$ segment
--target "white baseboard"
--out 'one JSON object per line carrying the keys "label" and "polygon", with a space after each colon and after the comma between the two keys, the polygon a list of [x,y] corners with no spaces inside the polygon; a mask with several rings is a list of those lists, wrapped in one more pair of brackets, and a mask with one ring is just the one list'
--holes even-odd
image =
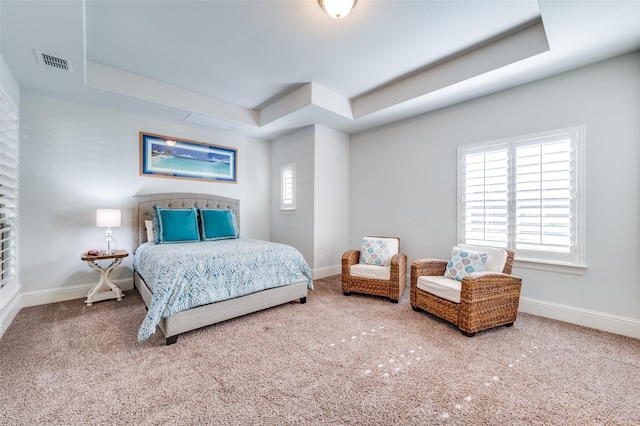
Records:
{"label": "white baseboard", "polygon": [[[85,298],[89,291],[98,283],[84,284],[60,288],[26,292],[22,294],[22,307],[34,306],[71,300]],[[341,273],[341,264],[319,269],[313,269],[312,274],[314,279],[318,279],[323,278]],[[134,289],[133,278],[126,278],[124,279],[114,280],[114,283],[120,287],[124,291]]]}
{"label": "white baseboard", "polygon": [[341,265],[335,265],[327,267],[316,269],[312,269],[313,280],[314,279],[318,279],[327,277],[339,274],[342,272]]}
{"label": "white baseboard", "polygon": [[[519,311],[617,334],[640,339],[640,320],[545,301],[523,297],[520,298]],[[17,291],[5,300],[0,318],[0,336],[1,336],[22,307],[26,307],[84,298],[97,283],[79,285],[22,293]],[[341,264],[312,270],[313,278],[318,279],[323,278],[341,273]],[[132,290],[134,287],[132,278],[113,280],[123,291]]]}
{"label": "white baseboard", "polygon": [[[22,306],[26,307],[46,304],[59,302],[76,299],[86,298],[89,291],[98,283],[91,283],[89,284],[84,284],[59,288],[28,292],[22,293]],[[124,291],[131,290],[134,288],[133,282],[133,278],[125,278],[112,281]]]}
{"label": "white baseboard", "polygon": [[519,311],[583,326],[626,336],[640,339],[640,320],[569,306],[524,297],[520,297]]}
{"label": "white baseboard", "polygon": [[0,338],[2,336],[11,323],[22,307],[20,293],[20,286],[16,285],[9,288],[5,287],[0,290],[2,296],[2,300],[0,300]]}

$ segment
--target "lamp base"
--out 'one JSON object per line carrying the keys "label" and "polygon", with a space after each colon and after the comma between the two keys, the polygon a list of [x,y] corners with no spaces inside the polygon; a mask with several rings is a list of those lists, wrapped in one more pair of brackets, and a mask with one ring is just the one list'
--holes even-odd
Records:
{"label": "lamp base", "polygon": [[118,248],[118,244],[116,240],[112,236],[112,232],[109,227],[105,232],[105,238],[102,242],[100,249],[100,253],[109,255],[113,253]]}

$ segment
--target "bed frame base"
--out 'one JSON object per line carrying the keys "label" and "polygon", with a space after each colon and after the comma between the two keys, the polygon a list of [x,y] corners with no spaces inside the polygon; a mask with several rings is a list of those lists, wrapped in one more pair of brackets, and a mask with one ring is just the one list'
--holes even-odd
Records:
{"label": "bed frame base", "polygon": [[[161,320],[158,326],[166,338],[166,346],[176,343],[178,336],[183,333],[234,318],[297,300],[302,304],[306,303],[307,289],[307,282],[301,282],[295,284],[269,289],[236,298],[201,306],[177,313]],[[153,295],[144,281],[137,272],[134,272],[134,284],[148,308]]]}

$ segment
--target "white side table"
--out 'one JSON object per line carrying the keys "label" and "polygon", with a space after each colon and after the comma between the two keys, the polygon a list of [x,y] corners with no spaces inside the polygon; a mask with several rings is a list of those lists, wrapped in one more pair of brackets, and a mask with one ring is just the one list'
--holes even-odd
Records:
{"label": "white side table", "polygon": [[[86,253],[81,255],[81,260],[86,261],[89,266],[100,273],[100,282],[93,288],[89,292],[85,301],[88,306],[92,306],[93,302],[116,298],[119,302],[124,295],[121,289],[111,281],[110,275],[113,270],[122,263],[123,258],[127,257],[130,254],[124,250],[117,250],[109,254],[90,255]],[[105,270],[95,261],[113,259],[113,261]]]}

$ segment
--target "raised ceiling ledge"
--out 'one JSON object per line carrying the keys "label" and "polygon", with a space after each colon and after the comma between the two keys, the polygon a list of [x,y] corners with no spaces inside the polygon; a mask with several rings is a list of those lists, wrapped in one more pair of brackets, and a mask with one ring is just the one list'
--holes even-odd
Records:
{"label": "raised ceiling ledge", "polygon": [[95,88],[182,110],[186,117],[191,113],[254,128],[288,128],[293,129],[310,124],[324,124],[309,122],[309,111],[315,112],[317,118],[337,119],[351,121],[385,110],[398,107],[473,78],[494,70],[547,51],[549,46],[542,22],[539,18],[451,58],[439,62],[353,100],[336,93],[313,82],[304,83],[298,88],[258,109],[251,109],[120,69],[89,60],[86,61],[86,84]]}
{"label": "raised ceiling ledge", "polygon": [[87,59],[86,74],[86,84],[91,87],[132,97],[198,114],[249,126],[258,126],[259,120],[259,111],[236,105],[225,101],[146,77],[93,61]]}
{"label": "raised ceiling ledge", "polygon": [[298,110],[311,105],[349,119],[353,119],[353,108],[352,101],[315,83],[311,82],[305,84],[291,93],[271,103],[260,110],[260,125],[263,126],[282,118]]}
{"label": "raised ceiling ledge", "polygon": [[522,26],[446,60],[440,62],[368,94],[360,97],[354,101],[354,115],[356,119],[411,100],[483,74],[496,69],[550,50],[543,23],[539,18]]}

